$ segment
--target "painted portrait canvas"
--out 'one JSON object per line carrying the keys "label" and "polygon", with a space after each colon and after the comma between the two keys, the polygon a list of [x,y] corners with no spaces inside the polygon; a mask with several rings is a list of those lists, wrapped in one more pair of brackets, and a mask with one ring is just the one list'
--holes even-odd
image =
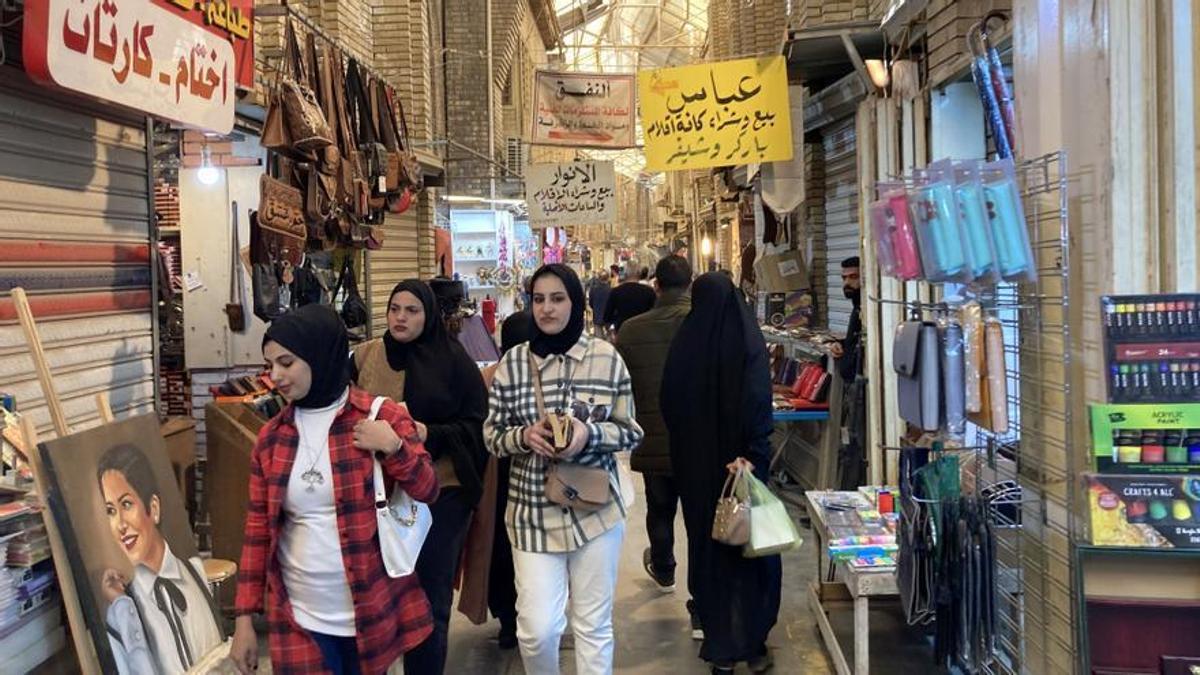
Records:
{"label": "painted portrait canvas", "polygon": [[112,423],[39,444],[48,484],[47,501],[64,542],[84,616],[103,672],[124,675],[171,675],[199,670],[224,643],[222,623],[209,589],[155,415],[147,415]]}

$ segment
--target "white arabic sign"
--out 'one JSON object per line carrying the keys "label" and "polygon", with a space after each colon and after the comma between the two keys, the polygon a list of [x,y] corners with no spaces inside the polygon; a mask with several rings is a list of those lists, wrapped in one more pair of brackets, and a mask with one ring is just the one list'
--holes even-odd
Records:
{"label": "white arabic sign", "polygon": [[528,166],[525,175],[527,200],[531,225],[537,227],[611,223],[616,219],[615,178],[613,161],[581,161],[567,164],[537,164]]}
{"label": "white arabic sign", "polygon": [[233,130],[236,78],[234,49],[228,41],[147,0],[26,0],[23,54],[27,72],[35,79],[187,125],[224,134]]}
{"label": "white arabic sign", "polygon": [[592,74],[539,71],[535,74],[532,144],[559,145],[578,147],[627,148],[635,146],[635,80],[633,75]]}

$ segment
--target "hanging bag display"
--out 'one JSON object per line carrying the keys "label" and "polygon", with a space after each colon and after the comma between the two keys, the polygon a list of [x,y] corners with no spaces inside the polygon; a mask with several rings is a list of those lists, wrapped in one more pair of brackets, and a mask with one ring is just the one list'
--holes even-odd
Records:
{"label": "hanging bag display", "polygon": [[739,466],[737,471],[728,475],[717,503],[711,535],[714,540],[730,546],[743,546],[750,542],[750,527],[751,503],[744,468]]}
{"label": "hanging bag display", "polygon": [[962,435],[965,431],[966,415],[965,404],[964,358],[963,354],[964,348],[963,330],[961,325],[955,321],[946,321],[939,328],[941,339],[941,351],[944,393],[943,399],[944,403],[943,413],[946,430],[951,434]]}
{"label": "hanging bag display", "polygon": [[288,18],[285,39],[285,53],[283,66],[277,73],[278,100],[283,112],[292,151],[305,154],[322,149],[333,142],[332,133],[314,92],[310,87],[292,21]]}
{"label": "hanging bag display", "polygon": [[[605,468],[588,466],[565,460],[550,459],[547,469],[544,494],[552,503],[582,511],[596,511],[606,506],[611,498],[609,471]],[[561,451],[570,443],[572,423],[569,414],[557,411],[552,415],[547,414],[539,371],[531,350],[528,354],[528,364],[531,373],[539,417],[548,421],[554,434],[556,450]]]}
{"label": "hanging bag display", "polygon": [[245,309],[243,304],[244,290],[244,284],[240,259],[239,227],[238,218],[238,203],[233,200],[231,211],[232,230],[230,282],[230,301],[226,305],[225,309],[230,329],[235,332],[243,332],[246,328],[246,322]]}
{"label": "hanging bag display", "polygon": [[[401,488],[393,486],[392,496],[388,499],[382,466],[378,457],[373,454],[373,483],[378,535],[382,557],[388,576],[394,578],[408,576],[414,572],[419,555],[432,524],[432,516],[428,505],[414,500]],[[376,397],[373,401],[368,421],[374,421],[387,397]]]}

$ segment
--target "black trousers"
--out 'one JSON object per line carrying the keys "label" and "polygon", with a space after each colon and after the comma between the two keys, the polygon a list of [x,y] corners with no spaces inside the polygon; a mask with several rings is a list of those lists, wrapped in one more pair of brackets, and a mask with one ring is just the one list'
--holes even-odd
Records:
{"label": "black trousers", "polygon": [[489,572],[488,605],[492,615],[504,624],[512,625],[516,618],[516,599],[515,574],[511,543],[509,539],[505,522],[511,458],[498,459],[497,468],[497,498],[495,535]]}
{"label": "black trousers", "polygon": [[461,488],[451,487],[442,490],[436,502],[431,506],[432,524],[417,561],[416,572],[431,606],[434,629],[428,640],[404,655],[404,671],[411,675],[442,675],[445,666],[448,644],[448,628],[453,600],[453,585],[473,508],[467,501]]}
{"label": "black trousers", "polygon": [[[673,476],[661,474],[643,474],[647,506],[646,525],[651,551],[651,559],[654,569],[662,573],[673,573],[677,565],[674,553],[675,520],[679,501],[679,493]],[[692,595],[692,579],[691,568],[689,564],[688,585],[689,595]]]}

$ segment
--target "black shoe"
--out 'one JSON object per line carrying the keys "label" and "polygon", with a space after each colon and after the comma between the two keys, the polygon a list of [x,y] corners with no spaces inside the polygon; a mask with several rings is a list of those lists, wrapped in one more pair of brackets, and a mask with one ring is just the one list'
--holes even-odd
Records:
{"label": "black shoe", "polygon": [[734,666],[714,663],[710,663],[711,671],[711,675],[732,675],[735,671]]}
{"label": "black shoe", "polygon": [[648,575],[653,579],[662,593],[672,593],[675,589],[675,576],[673,570],[668,573],[660,573],[654,568],[651,557],[651,549],[648,547],[643,550],[643,566]]}
{"label": "black shoe", "polygon": [[692,639],[696,641],[704,641],[704,633],[700,618],[696,609],[694,601],[689,599],[686,604],[690,617],[691,633]]}
{"label": "black shoe", "polygon": [[498,645],[501,650],[510,650],[516,648],[518,644],[515,621],[502,621],[500,630],[497,637]]}

